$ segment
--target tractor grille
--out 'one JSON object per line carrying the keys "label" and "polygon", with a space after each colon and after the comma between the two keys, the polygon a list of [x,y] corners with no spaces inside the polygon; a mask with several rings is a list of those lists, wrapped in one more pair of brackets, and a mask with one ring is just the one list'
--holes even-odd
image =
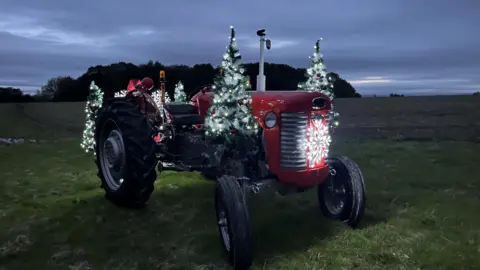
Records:
{"label": "tractor grille", "polygon": [[280,166],[282,169],[297,170],[305,169],[307,166],[307,160],[305,151],[302,147],[302,142],[306,139],[307,133],[308,115],[304,113],[281,113],[280,150]]}

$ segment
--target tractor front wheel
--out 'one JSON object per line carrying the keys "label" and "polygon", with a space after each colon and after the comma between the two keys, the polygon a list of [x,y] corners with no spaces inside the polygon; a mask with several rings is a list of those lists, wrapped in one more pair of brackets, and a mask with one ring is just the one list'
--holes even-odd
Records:
{"label": "tractor front wheel", "polygon": [[118,100],[107,104],[105,108],[102,108],[97,118],[96,127],[96,162],[98,169],[98,174],[107,199],[120,206],[131,207],[136,207],[143,206],[148,200],[154,189],[154,183],[157,177],[156,172],[157,159],[155,154],[156,148],[156,144],[152,138],[153,134],[153,130],[148,123],[146,117],[140,110],[139,106],[132,101],[122,100]]}
{"label": "tractor front wheel", "polygon": [[237,270],[248,269],[252,263],[252,253],[251,234],[248,210],[246,204],[244,192],[236,177],[224,175],[217,179],[215,193],[215,204],[219,233],[221,237],[223,248],[227,255],[230,264]]}
{"label": "tractor front wheel", "polygon": [[358,165],[351,159],[344,156],[327,159],[330,171],[329,177],[319,186],[317,194],[321,210],[325,216],[334,219],[341,220],[349,226],[353,228],[357,227],[363,216],[365,208],[365,187],[363,175]]}

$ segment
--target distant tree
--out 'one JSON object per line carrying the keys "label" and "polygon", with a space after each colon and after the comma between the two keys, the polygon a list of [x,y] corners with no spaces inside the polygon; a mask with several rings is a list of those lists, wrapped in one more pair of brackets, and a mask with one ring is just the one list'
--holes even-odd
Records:
{"label": "distant tree", "polygon": [[[85,101],[89,92],[89,88],[91,81],[95,81],[98,86],[103,90],[105,99],[113,98],[115,93],[121,89],[125,89],[130,79],[141,79],[147,76],[153,79],[155,83],[155,88],[159,88],[159,70],[165,70],[167,79],[166,90],[170,97],[174,95],[175,82],[182,81],[187,99],[194,95],[193,91],[201,86],[212,84],[215,74],[218,74],[219,68],[214,67],[210,64],[197,64],[193,66],[179,65],[165,66],[159,62],[150,60],[145,64],[136,65],[131,63],[123,62],[119,62],[108,65],[98,65],[89,67],[86,72],[77,78],[67,77],[59,77],[51,78],[38,92],[34,99],[41,101]],[[295,68],[285,64],[265,63],[265,74],[267,75],[266,86],[266,90],[296,90],[299,82],[303,80],[306,69],[302,68]],[[361,97],[353,87],[336,73],[330,72],[329,75],[336,78],[334,85],[334,93],[337,98],[350,97]],[[258,73],[258,63],[248,63],[243,65],[246,75],[250,78],[250,82],[252,90],[256,90],[256,77]]]}
{"label": "distant tree", "polygon": [[34,102],[35,100],[32,96],[23,94],[23,93],[20,89],[16,88],[8,87],[0,87],[0,103],[13,102],[19,103],[22,102]]}
{"label": "distant tree", "polygon": [[478,92],[473,93],[473,96],[480,96],[480,91],[476,91]]}
{"label": "distant tree", "polygon": [[57,87],[56,92],[55,92],[53,97],[53,101],[77,101],[75,94],[72,93],[77,90],[75,89],[76,85],[76,80],[70,77],[62,77],[61,79],[57,80]]}
{"label": "distant tree", "polygon": [[62,86],[65,87],[64,85],[68,84],[73,85],[71,82],[73,80],[71,77],[57,76],[59,77],[50,78],[45,85],[42,86],[39,92],[37,92],[37,96],[39,96],[47,100],[54,100],[56,94],[61,91]]}
{"label": "distant tree", "polygon": [[336,98],[344,98],[353,97],[360,98],[361,96],[360,94],[356,92],[355,88],[347,81],[340,77],[340,75],[334,72],[330,72],[329,75],[334,81],[334,93]]}
{"label": "distant tree", "polygon": [[400,94],[392,93],[388,96],[391,97],[404,97],[404,95]]}

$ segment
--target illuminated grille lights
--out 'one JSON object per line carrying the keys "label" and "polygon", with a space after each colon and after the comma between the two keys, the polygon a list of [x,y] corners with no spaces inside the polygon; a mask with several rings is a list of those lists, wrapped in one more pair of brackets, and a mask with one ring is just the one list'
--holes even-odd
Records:
{"label": "illuminated grille lights", "polygon": [[304,139],[303,148],[306,152],[309,167],[312,168],[322,164],[323,160],[327,157],[331,141],[331,137],[329,133],[329,129],[327,125],[325,120],[322,115],[312,115],[312,118],[308,127],[307,135],[305,141]]}

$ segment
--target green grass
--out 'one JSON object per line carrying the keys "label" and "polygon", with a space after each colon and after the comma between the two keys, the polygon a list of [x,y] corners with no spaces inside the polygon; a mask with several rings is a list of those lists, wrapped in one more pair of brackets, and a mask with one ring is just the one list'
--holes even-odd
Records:
{"label": "green grass", "polygon": [[[249,199],[254,241],[254,269],[480,269],[480,182],[478,160],[480,145],[471,143],[364,142],[360,143],[341,143],[334,151],[354,157],[363,169],[366,179],[368,198],[366,214],[362,228],[355,230],[348,229],[342,224],[322,218],[313,191],[279,198],[272,192]],[[115,207],[104,199],[92,159],[81,151],[77,140],[52,143],[0,146],[0,269],[227,269],[220,247],[220,240],[216,230],[213,202],[213,183],[203,180],[197,173],[165,173],[159,177],[155,191],[147,208],[138,210],[128,210]]]}

